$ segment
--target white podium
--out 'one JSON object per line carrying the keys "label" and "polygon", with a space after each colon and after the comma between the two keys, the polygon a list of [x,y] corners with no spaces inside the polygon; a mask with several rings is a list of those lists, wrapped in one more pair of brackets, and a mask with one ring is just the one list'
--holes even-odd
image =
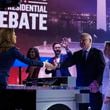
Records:
{"label": "white podium", "polygon": [[[13,85],[15,86],[10,85],[6,88],[8,89],[15,90],[21,90],[21,91],[23,90],[28,91],[32,90],[35,91],[33,95],[35,96],[35,100],[36,110],[52,110],[56,109],[54,110],[78,110],[78,103],[88,103],[89,101],[89,94],[87,93],[80,93],[80,90],[78,89],[64,89],[60,88],[58,89],[54,89],[47,87],[34,87],[36,86],[27,87],[23,85]],[[22,92],[17,91],[20,93]],[[54,108],[54,109],[52,109],[50,108]],[[28,96],[27,97],[28,99]],[[22,110],[22,107],[21,108]]]}
{"label": "white podium", "polygon": [[[76,94],[79,94],[79,91],[69,90],[37,90],[36,101],[36,106],[37,110],[51,110],[52,107],[57,110],[63,110],[63,106],[64,108],[64,110],[78,110],[78,106],[76,98]],[[59,106],[57,106],[58,104]],[[60,108],[58,107],[60,106]]]}

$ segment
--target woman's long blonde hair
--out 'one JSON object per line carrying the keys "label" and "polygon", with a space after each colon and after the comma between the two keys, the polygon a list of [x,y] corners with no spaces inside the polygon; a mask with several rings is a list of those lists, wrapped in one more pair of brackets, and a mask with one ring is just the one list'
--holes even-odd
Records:
{"label": "woman's long blonde hair", "polygon": [[13,29],[5,28],[0,28],[0,53],[2,51],[6,51],[10,48],[14,46],[16,42],[15,33]]}

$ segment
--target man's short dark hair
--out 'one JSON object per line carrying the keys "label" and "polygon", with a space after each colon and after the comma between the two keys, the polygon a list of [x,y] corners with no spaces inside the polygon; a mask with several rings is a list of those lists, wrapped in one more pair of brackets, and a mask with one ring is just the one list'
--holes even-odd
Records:
{"label": "man's short dark hair", "polygon": [[60,43],[56,42],[54,42],[52,46],[53,49],[56,44],[60,44],[61,45]]}

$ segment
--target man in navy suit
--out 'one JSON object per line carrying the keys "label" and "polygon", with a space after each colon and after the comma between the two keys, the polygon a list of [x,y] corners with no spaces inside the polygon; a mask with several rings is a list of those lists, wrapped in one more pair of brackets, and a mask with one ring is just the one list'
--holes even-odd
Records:
{"label": "man in navy suit", "polygon": [[[102,78],[105,65],[105,62],[102,51],[98,49],[92,47],[92,38],[90,34],[86,33],[82,33],[80,39],[80,46],[82,49],[73,53],[73,55],[69,58],[66,59],[61,65],[61,67],[69,67],[73,65],[76,65],[77,73],[77,78],[76,83],[77,87],[88,87],[90,90],[90,105],[92,110],[101,110],[102,100],[102,95],[99,91],[99,88],[102,83]],[[87,107],[87,105],[83,106],[85,105],[80,105],[80,110],[88,110]]]}
{"label": "man in navy suit", "polygon": [[[59,68],[61,67],[59,67],[61,62],[62,62],[67,58],[72,56],[72,54],[70,50],[69,50],[66,42],[64,45],[64,42],[61,44],[57,42],[56,42],[54,43],[53,43],[52,47],[55,54],[55,56],[51,58],[50,58],[48,62],[54,65],[55,64],[57,64],[58,65],[56,69],[50,70],[47,69],[45,70],[46,74],[52,73],[52,77],[56,77],[69,76],[71,75],[68,69],[68,67]],[[67,54],[63,54],[61,53],[62,49],[62,45],[65,49]]]}

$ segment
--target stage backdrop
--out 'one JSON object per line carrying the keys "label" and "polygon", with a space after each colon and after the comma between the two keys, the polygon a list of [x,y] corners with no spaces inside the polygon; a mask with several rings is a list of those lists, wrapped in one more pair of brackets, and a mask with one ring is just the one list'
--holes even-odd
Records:
{"label": "stage backdrop", "polygon": [[[103,44],[105,40],[110,40],[110,5],[109,0],[105,0],[101,3],[97,0],[67,0],[22,0],[19,7],[9,7],[5,10],[4,11],[0,10],[0,27],[9,28],[14,28],[16,32],[17,38],[17,45],[16,45],[20,50],[22,53],[26,55],[27,51],[30,47],[35,47],[39,49],[42,60],[46,60],[47,57],[47,60],[50,56],[54,56],[51,48],[51,44],[56,41],[60,42],[63,37],[67,37],[69,39],[70,43],[70,48],[73,52],[80,48],[77,42],[79,42],[79,35],[83,32],[88,32],[92,35],[93,39],[93,42],[97,43],[99,48],[101,45],[101,49],[103,49]],[[27,65],[20,63],[17,60],[16,62],[11,70],[11,74],[15,74],[19,75],[19,71],[18,67],[23,67],[22,72],[23,79],[24,79],[28,76],[25,73],[25,69],[24,69]],[[97,18],[101,18],[105,18],[104,22]],[[48,77],[44,74],[39,76],[40,77]],[[72,75],[76,75],[75,71],[74,69]],[[104,12],[102,13],[105,13],[100,17],[100,13]],[[98,8],[100,6],[100,12]],[[16,82],[20,82],[17,79]],[[101,25],[98,24],[103,24]]]}

